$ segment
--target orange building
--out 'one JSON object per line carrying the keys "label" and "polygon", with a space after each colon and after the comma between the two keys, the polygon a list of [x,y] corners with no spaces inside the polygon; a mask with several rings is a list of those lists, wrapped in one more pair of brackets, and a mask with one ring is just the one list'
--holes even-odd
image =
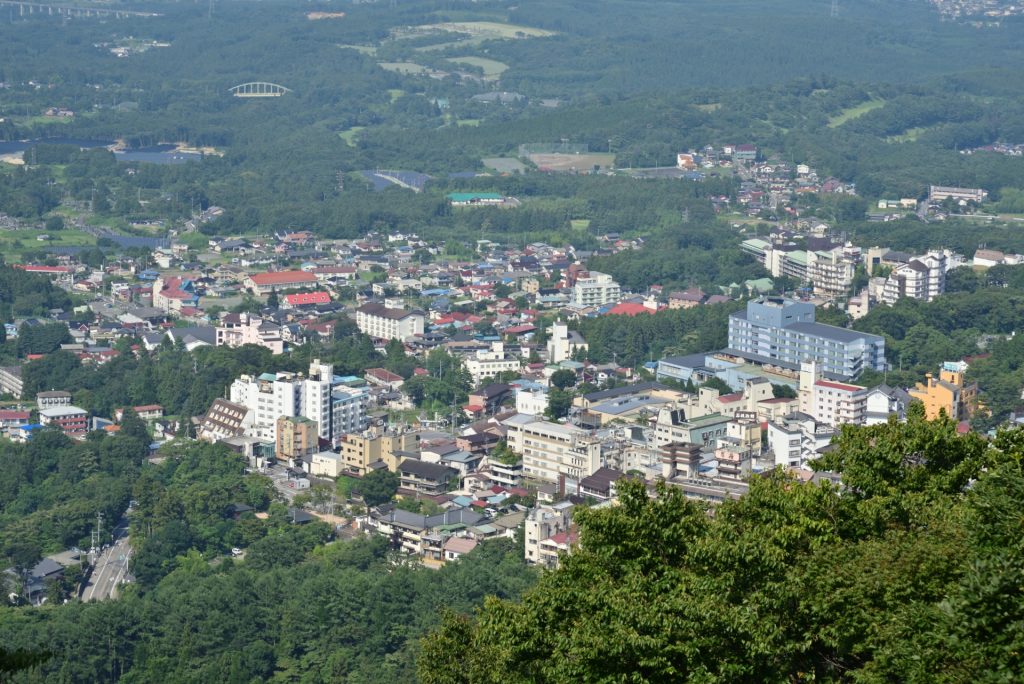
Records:
{"label": "orange building", "polygon": [[919,383],[909,391],[910,396],[924,404],[926,419],[932,420],[938,417],[941,411],[945,411],[946,415],[952,419],[958,421],[969,419],[978,408],[978,383],[967,383],[966,378],[967,363],[961,362],[944,362],[937,380],[931,373],[927,374],[925,383]]}

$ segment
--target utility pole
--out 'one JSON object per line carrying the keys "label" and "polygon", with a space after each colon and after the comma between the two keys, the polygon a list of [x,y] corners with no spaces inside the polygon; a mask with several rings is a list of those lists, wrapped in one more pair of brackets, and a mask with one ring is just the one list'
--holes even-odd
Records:
{"label": "utility pole", "polygon": [[830,18],[834,19],[838,18],[839,12],[839,5],[838,0],[832,0],[830,12]]}

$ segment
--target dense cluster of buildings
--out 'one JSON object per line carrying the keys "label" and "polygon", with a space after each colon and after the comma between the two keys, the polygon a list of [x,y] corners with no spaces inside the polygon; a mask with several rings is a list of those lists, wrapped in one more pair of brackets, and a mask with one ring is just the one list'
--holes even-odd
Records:
{"label": "dense cluster of buildings", "polygon": [[[66,259],[45,273],[68,288],[97,295],[84,312],[53,312],[53,320],[66,320],[78,358],[99,365],[115,357],[114,343],[120,338],[139,338],[139,353],[167,344],[264,347],[277,356],[309,340],[335,340],[357,327],[382,352],[400,346],[419,359],[440,348],[459,358],[474,386],[467,401],[445,417],[421,415],[411,426],[396,417],[415,407],[405,377],[385,368],[365,368],[359,377],[335,375],[333,365],[314,359],[300,373],[283,359],[263,373],[235,377],[225,393],[195,420],[198,438],[229,444],[259,467],[277,460],[301,479],[363,477],[385,469],[397,475],[400,497],[429,503],[416,513],[390,505],[369,510],[359,523],[365,532],[387,536],[395,548],[437,563],[456,559],[480,543],[525,529],[527,561],[552,567],[575,541],[574,507],[614,501],[622,479],[664,480],[693,498],[714,504],[744,495],[750,478],[779,466],[802,473],[829,447],[841,424],[868,425],[904,418],[911,401],[921,401],[928,419],[944,414],[962,423],[979,410],[978,387],[966,379],[966,363],[950,362],[913,388],[856,385],[865,371],[887,371],[883,337],[817,322],[817,305],[845,306],[854,317],[906,298],[929,302],[944,292],[947,273],[967,260],[946,249],[911,255],[880,247],[862,248],[832,236],[825,225],[798,221],[740,245],[772,276],[707,292],[699,287],[627,293],[613,275],[586,268],[594,252],[539,243],[512,248],[480,240],[473,259],[441,261],[439,248],[412,235],[372,235],[360,240],[328,241],[300,231],[257,240],[212,239],[208,249],[221,257],[212,264],[194,263],[188,249],[175,244],[155,254],[160,270],[139,270],[133,263],[114,263],[97,274]],[[589,346],[572,321],[592,316],[645,314],[714,305],[743,295],[746,307],[729,315],[726,347],[648,364],[656,381],[638,382],[633,370],[589,361]],[[738,201],[754,213],[785,210],[801,192],[851,192],[855,189],[799,165],[763,161],[753,145],[728,146],[678,155],[680,171],[733,166],[742,177]],[[97,418],[73,405],[67,392],[42,392],[35,411],[0,411],[0,425],[12,438],[29,439],[33,431],[50,424],[79,439],[98,426]],[[577,384],[591,383],[601,388],[575,397],[566,419],[551,420],[552,376],[567,371]],[[930,202],[971,202],[983,200],[964,189],[932,187]],[[22,395],[21,366],[0,367],[0,389],[16,397]],[[612,234],[601,237],[601,255],[638,248],[643,241]],[[979,249],[972,262],[979,267],[1021,262],[1019,256]],[[797,284],[793,297],[773,296],[773,277]],[[164,419],[161,406],[139,406],[135,413],[154,423]],[[207,312],[217,302],[243,302],[232,311]],[[416,367],[411,377],[431,376],[435,369]],[[704,385],[715,379],[729,387],[725,393]]]}
{"label": "dense cluster of buildings", "polygon": [[[903,298],[930,301],[945,292],[946,275],[950,270],[968,264],[964,257],[947,249],[936,249],[917,256],[882,247],[863,249],[848,242],[836,241],[827,234],[827,226],[810,227],[807,235],[800,235],[781,229],[766,238],[748,238],[741,243],[741,249],[761,263],[774,278],[787,278],[805,287],[807,294],[819,303],[843,303],[853,318],[860,318],[878,304],[894,304]],[[987,262],[987,250],[978,250],[973,263],[979,266],[995,265]]]}

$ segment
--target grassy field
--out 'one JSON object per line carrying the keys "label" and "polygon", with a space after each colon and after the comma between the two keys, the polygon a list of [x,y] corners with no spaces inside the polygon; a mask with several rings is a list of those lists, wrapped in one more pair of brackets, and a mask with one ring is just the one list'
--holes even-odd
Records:
{"label": "grassy field", "polygon": [[456,126],[476,127],[480,125],[482,119],[458,119],[456,122]]}
{"label": "grassy field", "polygon": [[447,61],[457,64],[463,64],[475,67],[479,67],[483,70],[484,78],[488,80],[497,80],[503,72],[509,68],[507,64],[495,60],[479,57],[468,56],[464,57],[447,58]]}
{"label": "grassy field", "polygon": [[916,127],[905,130],[901,135],[890,136],[886,138],[886,142],[891,143],[899,143],[912,142],[916,141],[921,134],[928,130],[928,127]]}
{"label": "grassy field", "polygon": [[710,103],[706,104],[693,105],[699,110],[705,112],[712,112],[717,111],[721,107],[721,103]]}
{"label": "grassy field", "polygon": [[406,91],[402,89],[388,89],[388,94],[391,102],[393,103],[399,98],[404,95]]}
{"label": "grassy field", "polygon": [[588,229],[591,221],[588,219],[573,219],[569,221],[571,226],[574,230],[583,230]]}
{"label": "grassy field", "polygon": [[474,21],[466,22],[451,22],[421,26],[419,29],[445,31],[470,34],[472,36],[482,36],[499,39],[510,39],[554,36],[554,32],[525,26],[496,22]]}
{"label": "grassy field", "polygon": [[347,145],[351,147],[355,147],[356,143],[355,139],[359,132],[366,128],[362,126],[355,126],[339,133],[339,137],[346,142]]}
{"label": "grassy field", "polygon": [[378,62],[379,67],[388,71],[409,75],[416,75],[428,73],[432,70],[420,64],[408,62]]}
{"label": "grassy field", "polygon": [[71,117],[58,117],[39,115],[38,116],[26,117],[19,120],[18,122],[25,125],[50,124],[57,124],[66,125],[71,123],[74,119]]}
{"label": "grassy field", "polygon": [[885,100],[876,98],[861,103],[853,107],[847,108],[835,116],[831,117],[828,124],[829,128],[835,128],[849,121],[865,114],[873,110],[884,106]]}
{"label": "grassy field", "polygon": [[[61,246],[92,246],[96,244],[96,238],[90,234],[75,230],[70,229],[61,231],[49,233],[43,230],[20,230],[14,231],[0,230],[0,252],[7,260],[16,255],[20,257],[24,252],[36,251],[48,246],[52,247]],[[45,234],[49,235],[52,239],[46,242],[38,241],[37,237]]]}
{"label": "grassy field", "polygon": [[483,158],[482,162],[484,166],[500,173],[507,173],[524,172],[528,169],[519,159],[512,157],[499,157],[495,158]]}

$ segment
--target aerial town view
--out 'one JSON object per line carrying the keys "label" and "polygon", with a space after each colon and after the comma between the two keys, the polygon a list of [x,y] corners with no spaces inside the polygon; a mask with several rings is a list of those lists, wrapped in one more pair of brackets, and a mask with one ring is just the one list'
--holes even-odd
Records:
{"label": "aerial town view", "polygon": [[985,682],[1024,682],[1024,7],[998,0],[589,0],[208,0],[0,0],[0,578],[0,682],[315,682],[460,684],[614,682]]}

